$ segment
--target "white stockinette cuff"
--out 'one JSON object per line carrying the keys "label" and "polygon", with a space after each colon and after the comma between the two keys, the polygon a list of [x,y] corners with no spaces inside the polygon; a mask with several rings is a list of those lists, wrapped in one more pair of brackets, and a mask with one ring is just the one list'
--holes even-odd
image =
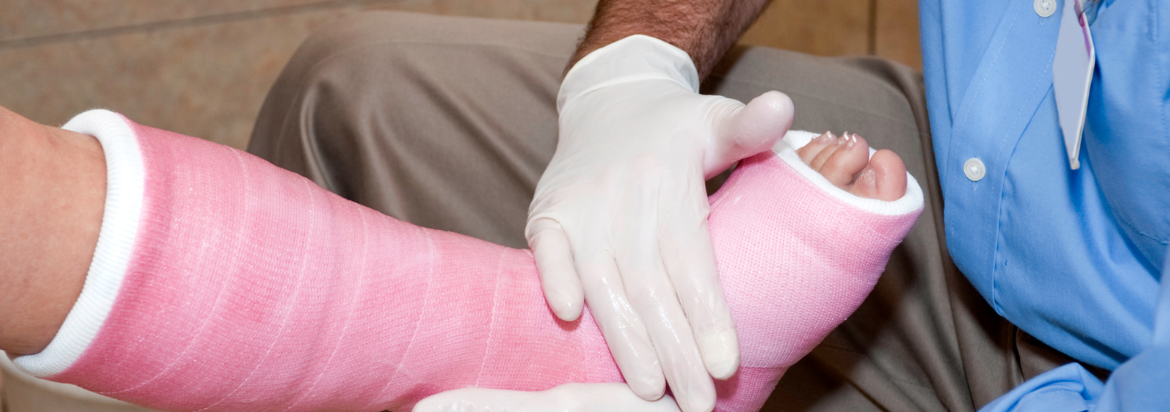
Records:
{"label": "white stockinette cuff", "polygon": [[696,67],[688,54],[684,51],[666,42],[653,37],[642,35],[632,35],[593,51],[577,62],[566,75],[559,90],[557,101],[558,112],[562,110],[571,100],[595,90],[616,84],[642,80],[670,80],[697,93],[700,84]]}
{"label": "white stockinette cuff", "polygon": [[[924,204],[923,192],[915,178],[907,172],[907,185],[906,192],[900,199],[892,201],[864,198],[852,194],[834,185],[818,172],[814,170],[802,161],[796,151],[806,145],[820,134],[799,130],[790,130],[783,138],[774,145],[772,150],[775,154],[821,190],[845,203],[865,211],[880,215],[891,216],[899,216],[908,214],[923,208]],[[875,153],[874,149],[870,148],[870,157]]]}
{"label": "white stockinette cuff", "polygon": [[64,129],[96,137],[102,146],[107,170],[107,187],[102,221],[95,251],[81,294],[50,344],[40,353],[18,357],[12,363],[34,376],[42,378],[62,373],[77,361],[95,338],[107,318],[118,295],[133,251],[143,205],[145,180],[144,163],[135,133],[123,117],[113,112],[99,109],[85,112],[76,116],[63,126]]}

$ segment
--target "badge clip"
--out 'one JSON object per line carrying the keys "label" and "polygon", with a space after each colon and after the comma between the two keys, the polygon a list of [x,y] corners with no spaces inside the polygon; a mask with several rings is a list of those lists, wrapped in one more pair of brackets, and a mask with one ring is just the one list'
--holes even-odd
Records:
{"label": "badge clip", "polygon": [[1053,65],[1053,82],[1059,120],[1071,168],[1075,170],[1079,169],[1079,152],[1086,115],[1089,93],[1096,60],[1095,50],[1090,29],[1084,15],[1084,0],[1065,0],[1061,20]]}

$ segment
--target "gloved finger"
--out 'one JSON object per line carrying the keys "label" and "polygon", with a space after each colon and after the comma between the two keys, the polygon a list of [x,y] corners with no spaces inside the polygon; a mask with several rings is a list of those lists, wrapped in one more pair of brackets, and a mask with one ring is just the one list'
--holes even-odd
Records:
{"label": "gloved finger", "polygon": [[791,99],[783,93],[776,91],[769,91],[751,100],[746,106],[732,99],[717,101],[709,111],[712,118],[712,137],[708,144],[704,161],[704,177],[709,178],[724,171],[733,163],[739,160],[762,152],[769,149],[784,136],[791,126],[794,114],[794,109]]}
{"label": "gloved finger", "polygon": [[707,371],[716,379],[729,379],[738,369],[740,356],[737,335],[718,275],[712,242],[707,222],[708,210],[703,186],[696,184],[689,192],[692,198],[671,203],[679,205],[663,216],[664,221],[659,227],[663,262],[690,325]]}
{"label": "gloved finger", "polygon": [[613,255],[609,250],[601,250],[584,256],[579,252],[577,266],[587,305],[609,347],[618,367],[631,390],[644,400],[657,400],[664,394],[666,383],[658,356],[642,321],[635,313],[630,303]]}
{"label": "gloved finger", "polygon": [[483,412],[500,411],[523,412],[527,411],[568,410],[560,401],[546,391],[532,392],[479,388],[472,387],[441,392],[423,399],[412,408],[412,412]]}
{"label": "gloved finger", "polygon": [[533,253],[540,277],[543,292],[550,307],[556,316],[565,321],[574,321],[581,315],[584,304],[584,292],[574,265],[570,242],[561,225],[552,219],[542,218],[531,222],[527,231],[529,245]]}
{"label": "gloved finger", "polygon": [[[617,261],[628,296],[635,311],[642,318],[663,368],[663,372],[680,407],[686,412],[707,411],[714,407],[715,395],[714,384],[704,365],[692,331],[662,262],[663,257],[659,245],[657,228],[629,232],[621,256]],[[659,212],[651,209],[659,204],[655,199],[659,193],[646,191],[632,206],[631,211],[642,209],[641,215],[636,213],[627,216],[623,221],[655,222]]]}
{"label": "gloved finger", "polygon": [[668,394],[655,401],[648,401],[640,398],[631,391],[626,385],[618,383],[593,383],[589,384],[577,383],[570,383],[552,389],[549,391],[557,393],[559,398],[566,398],[570,399],[569,405],[579,407],[564,409],[585,412],[679,412],[679,408],[674,399]]}
{"label": "gloved finger", "polygon": [[640,398],[631,391],[627,385],[618,383],[599,383],[587,384],[573,383],[559,386],[545,391],[533,392],[478,388],[466,388],[442,392],[426,398],[414,406],[413,412],[482,412],[499,411],[522,412],[565,411],[586,412],[679,412],[678,408],[672,397],[666,396],[656,401],[647,401]]}
{"label": "gloved finger", "polygon": [[666,274],[658,253],[644,249],[635,249],[628,252],[648,257],[652,260],[658,260],[649,267],[634,264],[621,268],[629,294],[635,312],[641,315],[662,366],[663,373],[683,411],[709,411],[714,406],[715,394],[713,382],[706,369],[684,312]]}

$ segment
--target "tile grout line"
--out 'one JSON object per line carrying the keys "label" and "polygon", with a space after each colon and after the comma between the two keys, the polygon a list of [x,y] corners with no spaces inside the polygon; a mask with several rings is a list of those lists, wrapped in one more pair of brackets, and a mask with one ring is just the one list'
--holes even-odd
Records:
{"label": "tile grout line", "polygon": [[226,13],[172,20],[167,20],[73,32],[4,40],[0,40],[0,50],[19,49],[51,44],[118,36],[122,35],[187,28],[211,24],[235,22],[298,14],[356,6],[364,6],[382,4],[400,3],[405,0],[329,0],[314,3]]}
{"label": "tile grout line", "polygon": [[867,53],[870,55],[877,55],[877,42],[878,30],[877,26],[878,22],[878,14],[879,0],[870,0],[869,2],[867,48]]}

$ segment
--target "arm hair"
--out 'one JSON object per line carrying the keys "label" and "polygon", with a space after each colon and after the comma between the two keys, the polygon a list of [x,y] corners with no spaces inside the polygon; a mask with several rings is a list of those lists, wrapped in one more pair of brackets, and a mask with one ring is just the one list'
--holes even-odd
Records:
{"label": "arm hair", "polygon": [[592,51],[631,35],[642,34],[661,39],[687,52],[695,64],[701,79],[705,79],[719,60],[758,16],[770,0],[601,0],[591,21],[568,67],[572,67],[576,62]]}

